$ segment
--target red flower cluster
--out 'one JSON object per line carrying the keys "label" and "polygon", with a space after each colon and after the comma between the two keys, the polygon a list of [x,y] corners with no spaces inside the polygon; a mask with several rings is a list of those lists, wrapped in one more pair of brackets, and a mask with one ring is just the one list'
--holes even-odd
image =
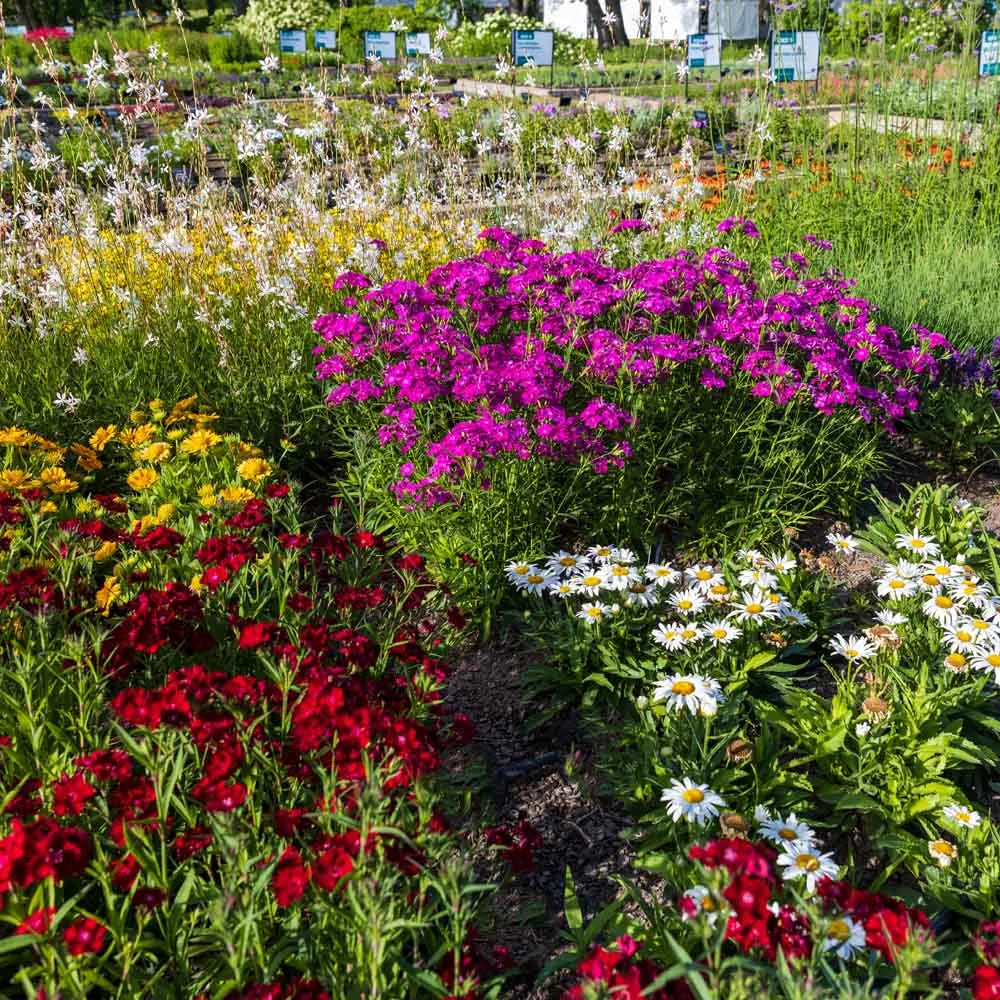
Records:
{"label": "red flower cluster", "polygon": [[563,1000],[584,1000],[592,994],[587,988],[602,983],[605,992],[619,1000],[691,1000],[693,995],[684,980],[676,980],[652,992],[648,992],[648,988],[663,971],[648,959],[635,959],[641,944],[627,936],[620,936],[616,942],[616,950],[610,950],[596,944],[577,966],[577,971],[585,978],[584,982],[575,985],[563,994]]}
{"label": "red flower cluster", "polygon": [[541,847],[543,842],[541,836],[534,826],[525,820],[521,820],[514,827],[494,826],[485,828],[484,833],[487,843],[501,847],[501,856],[510,866],[513,871],[521,875],[534,870],[534,851]]}

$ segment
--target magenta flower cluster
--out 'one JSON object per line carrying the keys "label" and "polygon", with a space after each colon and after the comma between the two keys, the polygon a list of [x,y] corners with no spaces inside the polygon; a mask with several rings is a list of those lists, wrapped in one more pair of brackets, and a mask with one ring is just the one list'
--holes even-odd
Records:
{"label": "magenta flower cluster", "polygon": [[[722,246],[700,255],[689,251],[623,268],[607,266],[599,249],[556,255],[542,244],[493,227],[480,235],[491,245],[478,254],[434,269],[424,283],[395,281],[375,289],[363,275],[347,272],[334,285],[345,292],[342,312],[319,316],[313,327],[322,339],[317,377],[335,382],[326,399],[331,406],[367,404],[376,408],[381,445],[397,447],[403,459],[394,491],[409,506],[453,500],[449,487],[469,477],[482,477],[489,461],[505,454],[524,460],[587,461],[597,474],[622,465],[632,454],[641,399],[686,376],[692,394],[729,388],[784,406],[796,402],[830,415],[843,410],[887,427],[918,406],[920,386],[935,375],[950,346],[942,336],[917,328],[903,336],[877,321],[873,305],[850,294],[853,282],[832,271],[812,278],[807,258],[795,252],[773,260],[769,294],[762,292],[749,264]],[[748,219],[734,221],[746,233]]]}

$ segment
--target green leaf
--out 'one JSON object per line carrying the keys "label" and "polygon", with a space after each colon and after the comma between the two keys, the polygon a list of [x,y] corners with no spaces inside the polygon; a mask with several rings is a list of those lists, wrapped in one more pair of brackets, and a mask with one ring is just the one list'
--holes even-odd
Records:
{"label": "green leaf", "polygon": [[570,867],[567,864],[565,872],[564,895],[564,911],[567,925],[574,933],[582,930],[584,921],[582,912],[576,892]]}
{"label": "green leaf", "polygon": [[777,653],[773,651],[761,651],[753,656],[743,665],[743,672],[751,672],[760,668],[772,662],[777,657]]}

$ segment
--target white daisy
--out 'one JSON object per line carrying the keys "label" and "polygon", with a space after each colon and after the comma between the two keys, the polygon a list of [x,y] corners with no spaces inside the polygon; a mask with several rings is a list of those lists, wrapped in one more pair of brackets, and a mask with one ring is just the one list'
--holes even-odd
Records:
{"label": "white daisy", "polygon": [[823,945],[823,951],[833,951],[836,956],[845,960],[853,958],[856,953],[865,949],[866,945],[866,932],[863,926],[848,916],[843,915],[834,919],[827,925]]}
{"label": "white daisy", "polygon": [[766,593],[754,587],[752,591],[743,591],[738,598],[733,601],[733,610],[730,614],[739,621],[746,622],[758,622],[778,617],[779,612],[775,604],[770,601]]}
{"label": "white daisy", "polygon": [[789,553],[779,555],[773,554],[764,555],[768,565],[775,573],[781,575],[789,573],[796,569],[797,565],[796,559]]}
{"label": "white daisy", "polygon": [[598,562],[605,563],[612,561],[614,557],[615,549],[613,546],[600,545],[589,547],[587,553],[588,557]]}
{"label": "white daisy", "polygon": [[945,639],[951,651],[963,653],[973,653],[981,638],[981,634],[972,627],[968,620],[963,619],[950,623],[945,623],[942,627]]}
{"label": "white daisy", "polygon": [[622,547],[617,547],[612,549],[612,561],[618,563],[631,564],[637,561],[635,553],[630,549]]}
{"label": "white daisy", "polygon": [[782,870],[782,878],[786,880],[804,878],[806,882],[806,893],[813,894],[819,880],[824,877],[835,878],[840,870],[831,853],[822,853],[809,841],[797,841],[785,846],[784,853],[780,854],[776,863]]}
{"label": "white daisy", "polygon": [[720,604],[726,603],[731,598],[732,592],[726,583],[722,582],[714,585],[706,591],[705,595],[711,603]]}
{"label": "white daisy", "polygon": [[568,576],[574,573],[582,573],[588,569],[587,560],[578,555],[561,550],[547,557],[546,562],[546,568],[549,572]]}
{"label": "white daisy", "polygon": [[938,839],[928,842],[928,849],[931,856],[941,868],[950,867],[951,863],[958,857],[958,850],[956,846],[947,840]]}
{"label": "white daisy", "polygon": [[700,592],[704,593],[714,586],[724,582],[723,576],[712,567],[707,565],[696,565],[684,570],[684,580]]}
{"label": "white daisy", "polygon": [[705,607],[705,599],[694,587],[672,593],[668,599],[669,604],[682,615],[695,615]]}
{"label": "white daisy", "polygon": [[525,561],[516,561],[509,564],[506,568],[505,573],[509,581],[518,589],[522,589],[522,585],[525,578],[538,572],[538,568],[529,562]]}
{"label": "white daisy", "polygon": [[742,635],[742,630],[728,623],[724,620],[702,623],[702,635],[714,645],[727,645]]}
{"label": "white daisy", "polygon": [[881,609],[875,616],[877,622],[888,627],[894,628],[904,624],[908,621],[907,617],[890,609]]}
{"label": "white daisy", "polygon": [[606,619],[611,613],[611,609],[608,605],[598,602],[584,603],[575,616],[592,625],[596,624]]}
{"label": "white daisy", "polygon": [[652,697],[654,701],[664,703],[666,708],[673,710],[687,709],[691,714],[698,714],[705,699],[709,699],[717,704],[723,697],[721,687],[715,679],[693,674],[691,675],[669,675],[655,686]]}
{"label": "white daisy", "polygon": [[641,578],[636,570],[631,566],[617,562],[611,562],[605,567],[606,589],[616,591],[624,590],[633,583],[639,582]]}
{"label": "white daisy", "polygon": [[682,780],[673,779],[670,788],[662,790],[661,799],[666,805],[668,815],[675,823],[683,819],[693,823],[702,823],[718,815],[719,807],[725,807],[725,801],[707,785],[694,783],[689,777]]}
{"label": "white daisy", "polygon": [[683,893],[681,908],[683,920],[692,920],[701,918],[706,920],[710,926],[714,926],[719,915],[720,905],[706,885],[695,885]]}
{"label": "white daisy", "polygon": [[829,533],[826,537],[829,544],[840,554],[850,554],[856,552],[858,545],[857,540],[852,536],[847,534]]}
{"label": "white daisy", "polygon": [[793,812],[785,818],[767,816],[762,820],[758,820],[760,836],[773,842],[783,848],[793,843],[812,844],[815,840],[815,832],[805,823],[797,818]]}
{"label": "white daisy", "polygon": [[877,647],[870,639],[861,635],[853,635],[846,637],[836,634],[829,644],[834,653],[843,656],[850,662],[868,659],[877,653]]}
{"label": "white daisy", "polygon": [[649,607],[657,602],[658,596],[653,585],[637,580],[629,584],[624,594],[626,603],[631,606],[644,607]]}
{"label": "white daisy", "polygon": [[766,566],[766,558],[759,550],[753,549],[740,549],[737,554],[737,558],[750,564],[756,566]]}
{"label": "white daisy", "polygon": [[779,606],[779,616],[782,621],[791,622],[800,626],[807,626],[811,624],[811,620],[801,611],[789,605]]}
{"label": "white daisy", "polygon": [[925,615],[943,625],[954,621],[959,617],[960,606],[953,597],[943,593],[938,593],[930,597],[923,603],[922,608]]}
{"label": "white daisy", "polygon": [[929,594],[933,595],[941,592],[947,578],[943,578],[929,570],[922,573],[915,579],[919,589]]}
{"label": "white daisy", "polygon": [[654,564],[650,563],[645,568],[645,578],[658,587],[665,587],[674,584],[681,578],[681,573],[669,564]]}
{"label": "white daisy", "polygon": [[940,549],[933,536],[929,534],[923,535],[915,528],[910,534],[898,534],[895,539],[895,544],[898,549],[910,552],[926,559],[932,559],[936,557]]}
{"label": "white daisy", "polygon": [[556,580],[555,576],[544,572],[536,568],[532,567],[533,571],[528,574],[516,585],[519,589],[531,594],[540,594],[544,591],[548,590]]}
{"label": "white daisy", "polygon": [[892,600],[899,600],[913,595],[918,590],[915,582],[896,573],[884,575],[878,582],[876,595]]}
{"label": "white daisy", "polygon": [[574,595],[576,591],[572,583],[566,580],[557,580],[549,586],[549,594],[556,597],[567,598]]}
{"label": "white daisy", "polygon": [[960,826],[969,829],[976,829],[981,823],[982,819],[979,813],[957,803],[952,803],[944,808],[943,812],[946,818]]}
{"label": "white daisy", "polygon": [[593,597],[597,597],[605,585],[606,578],[603,572],[595,570],[591,570],[579,576],[571,578],[570,582],[576,593]]}
{"label": "white daisy", "polygon": [[741,586],[748,587],[756,586],[768,590],[776,587],[778,582],[777,576],[773,573],[765,569],[750,568],[741,571],[738,576],[738,581]]}
{"label": "white daisy", "polygon": [[995,646],[988,648],[980,649],[972,659],[971,663],[971,667],[976,670],[1000,672],[1000,648]]}

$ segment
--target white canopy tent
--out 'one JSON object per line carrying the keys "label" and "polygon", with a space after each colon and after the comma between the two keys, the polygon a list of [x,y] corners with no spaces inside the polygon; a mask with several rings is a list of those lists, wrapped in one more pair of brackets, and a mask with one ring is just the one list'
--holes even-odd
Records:
{"label": "white canopy tent", "polygon": [[586,0],[543,0],[543,21],[546,27],[554,29],[576,38],[588,38],[589,21]]}
{"label": "white canopy tent", "polygon": [[699,0],[651,0],[650,27],[650,38],[654,41],[686,41],[687,35],[699,32]]}
{"label": "white canopy tent", "polygon": [[710,0],[709,9],[708,28],[709,32],[721,34],[724,40],[734,40],[755,39],[759,38],[758,7],[757,0]]}

